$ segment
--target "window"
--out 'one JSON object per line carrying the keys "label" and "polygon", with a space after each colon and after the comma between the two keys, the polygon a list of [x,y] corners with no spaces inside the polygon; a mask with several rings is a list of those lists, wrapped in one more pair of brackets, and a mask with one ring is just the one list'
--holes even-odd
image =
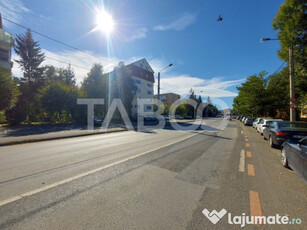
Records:
{"label": "window", "polygon": [[149,76],[146,72],[146,78],[150,77]]}
{"label": "window", "polygon": [[139,80],[135,80],[136,85],[137,84],[141,84],[141,81]]}
{"label": "window", "polygon": [[141,93],[141,89],[137,89],[137,92],[140,93]]}
{"label": "window", "polygon": [[143,77],[144,75],[144,73],[142,72],[140,72],[140,76]]}
{"label": "window", "polygon": [[0,60],[9,61],[9,52],[4,50],[0,49]]}
{"label": "window", "polygon": [[152,87],[152,85],[148,83],[147,84],[148,87]]}
{"label": "window", "polygon": [[151,110],[152,108],[152,106],[146,106],[146,110]]}
{"label": "window", "polygon": [[151,91],[147,91],[147,94],[150,95],[153,93]]}

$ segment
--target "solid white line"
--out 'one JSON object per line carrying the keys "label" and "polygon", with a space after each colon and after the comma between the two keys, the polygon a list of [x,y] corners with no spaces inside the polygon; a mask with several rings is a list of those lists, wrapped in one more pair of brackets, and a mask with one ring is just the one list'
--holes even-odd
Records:
{"label": "solid white line", "polygon": [[147,151],[127,158],[107,165],[91,170],[87,172],[83,173],[77,175],[45,186],[28,192],[23,193],[7,199],[0,201],[0,206],[13,202],[20,199],[24,197],[30,196],[38,193],[55,187],[72,181],[88,175],[92,174],[110,167],[127,161],[138,157],[146,154],[166,147],[177,143],[198,135],[200,133],[196,133],[196,134],[191,135],[167,144]]}
{"label": "solid white line", "polygon": [[240,172],[244,172],[245,170],[245,150],[241,150],[240,157],[239,170]]}

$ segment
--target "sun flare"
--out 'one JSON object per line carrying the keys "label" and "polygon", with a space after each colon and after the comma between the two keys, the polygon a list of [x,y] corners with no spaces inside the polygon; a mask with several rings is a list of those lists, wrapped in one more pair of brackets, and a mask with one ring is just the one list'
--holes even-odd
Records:
{"label": "sun flare", "polygon": [[101,30],[102,31],[107,34],[111,34],[114,29],[114,21],[112,17],[109,13],[105,11],[102,11],[97,13],[96,18],[97,29]]}

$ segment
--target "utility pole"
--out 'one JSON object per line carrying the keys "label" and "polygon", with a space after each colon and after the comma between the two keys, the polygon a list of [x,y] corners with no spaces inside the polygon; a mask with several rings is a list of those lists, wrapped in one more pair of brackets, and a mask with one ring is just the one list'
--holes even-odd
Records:
{"label": "utility pole", "polygon": [[158,100],[160,100],[160,72],[158,72]]}
{"label": "utility pole", "polygon": [[[295,98],[295,94],[294,75],[294,60],[293,49],[293,45],[290,45],[289,48],[289,70],[290,94],[290,121],[295,121],[296,119],[296,110],[295,110],[297,107],[295,103],[296,99]],[[281,39],[263,38],[259,41],[264,42],[272,40],[281,40]]]}
{"label": "utility pole", "polygon": [[295,94],[294,77],[294,64],[293,51],[293,47],[294,46],[290,45],[289,50],[289,63],[290,87],[290,121],[295,121],[296,119],[295,109],[295,105],[294,105],[292,100],[296,99],[295,98]]}

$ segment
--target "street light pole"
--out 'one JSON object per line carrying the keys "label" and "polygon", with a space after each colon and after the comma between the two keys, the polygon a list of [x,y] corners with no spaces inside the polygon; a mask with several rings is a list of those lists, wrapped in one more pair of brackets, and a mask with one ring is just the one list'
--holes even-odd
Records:
{"label": "street light pole", "polygon": [[[289,50],[289,73],[290,91],[290,121],[295,121],[296,119],[295,112],[295,106],[293,103],[295,99],[294,81],[294,62],[293,51],[293,47],[294,46],[290,45]],[[265,38],[261,38],[261,40],[259,41],[263,42],[273,40],[281,40],[279,39]]]}
{"label": "street light pole", "polygon": [[157,85],[158,91],[158,98],[160,101],[160,73],[164,70],[172,66],[173,65],[171,62],[170,64],[158,72],[158,87]]}

